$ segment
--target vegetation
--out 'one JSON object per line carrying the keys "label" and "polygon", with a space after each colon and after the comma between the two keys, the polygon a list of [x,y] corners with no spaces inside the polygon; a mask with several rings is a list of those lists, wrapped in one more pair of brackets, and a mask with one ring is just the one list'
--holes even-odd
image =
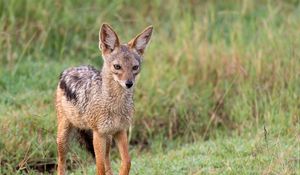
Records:
{"label": "vegetation", "polygon": [[[67,67],[90,64],[100,68],[102,61],[98,46],[98,30],[103,22],[109,22],[120,36],[123,42],[128,41],[148,25],[152,24],[155,30],[150,44],[146,51],[142,70],[136,90],[135,99],[136,112],[134,125],[130,131],[130,139],[133,165],[132,170],[133,174],[272,174],[298,174],[300,167],[300,51],[300,4],[298,0],[254,1],[189,1],[185,2],[169,0],[163,1],[85,1],[66,1],[10,0],[0,2],[0,167],[0,174],[15,174],[45,172],[53,172],[56,156],[56,147],[55,140],[56,122],[54,106],[54,93],[60,72]],[[68,163],[75,174],[94,172],[93,160],[76,145],[72,145]],[[115,171],[118,165],[117,152],[115,148],[113,155]]]}

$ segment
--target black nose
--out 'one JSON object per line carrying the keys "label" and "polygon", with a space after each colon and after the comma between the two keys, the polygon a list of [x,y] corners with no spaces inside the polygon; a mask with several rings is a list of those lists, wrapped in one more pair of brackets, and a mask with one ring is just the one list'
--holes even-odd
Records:
{"label": "black nose", "polygon": [[132,81],[128,80],[127,80],[125,84],[127,88],[128,88],[132,87],[133,83]]}

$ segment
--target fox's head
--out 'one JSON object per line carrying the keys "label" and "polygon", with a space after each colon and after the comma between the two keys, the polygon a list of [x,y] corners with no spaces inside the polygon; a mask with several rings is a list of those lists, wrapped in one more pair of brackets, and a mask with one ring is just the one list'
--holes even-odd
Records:
{"label": "fox's head", "polygon": [[142,57],[145,49],[151,37],[152,32],[153,28],[152,26],[147,27],[143,32],[138,35],[126,44],[120,44],[118,36],[111,26],[107,24],[103,24],[99,32],[99,49],[101,50],[103,59],[104,59],[104,63],[103,67],[105,71],[110,73],[115,81],[119,83],[122,87],[126,89],[130,89],[134,85],[135,81],[135,77],[140,73],[141,67]]}

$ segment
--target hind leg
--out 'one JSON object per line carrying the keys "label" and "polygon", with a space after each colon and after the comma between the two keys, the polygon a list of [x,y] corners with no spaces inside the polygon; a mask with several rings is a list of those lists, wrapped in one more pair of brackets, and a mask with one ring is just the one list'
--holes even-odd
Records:
{"label": "hind leg", "polygon": [[71,130],[72,127],[70,122],[66,119],[59,118],[61,119],[58,121],[57,140],[58,159],[58,165],[57,172],[58,170],[58,175],[63,175],[65,174],[66,162],[66,156],[68,147],[68,143],[69,137]]}
{"label": "hind leg", "polygon": [[108,138],[106,140],[106,145],[105,160],[105,167],[106,175],[113,175],[111,167],[110,158],[110,151],[112,139],[112,136],[108,136]]}

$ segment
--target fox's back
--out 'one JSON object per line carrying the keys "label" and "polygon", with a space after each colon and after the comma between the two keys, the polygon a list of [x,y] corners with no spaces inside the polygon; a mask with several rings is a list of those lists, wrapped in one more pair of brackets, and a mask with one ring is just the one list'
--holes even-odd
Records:
{"label": "fox's back", "polygon": [[101,85],[102,83],[101,72],[97,70],[91,66],[81,66],[77,67],[69,68],[65,70],[60,74],[59,81],[56,94],[56,109],[58,113],[65,117],[74,125],[78,127],[84,128],[88,128],[88,117],[86,117],[87,111],[92,99],[97,98],[96,94],[101,95]]}
{"label": "fox's back", "polygon": [[79,66],[81,67],[76,67],[67,69],[61,73],[59,83],[59,88],[64,91],[64,94],[67,100],[73,104],[83,109],[85,108],[85,104],[89,101],[93,92],[94,91],[101,90],[102,79],[100,71],[97,70],[91,66]]}

